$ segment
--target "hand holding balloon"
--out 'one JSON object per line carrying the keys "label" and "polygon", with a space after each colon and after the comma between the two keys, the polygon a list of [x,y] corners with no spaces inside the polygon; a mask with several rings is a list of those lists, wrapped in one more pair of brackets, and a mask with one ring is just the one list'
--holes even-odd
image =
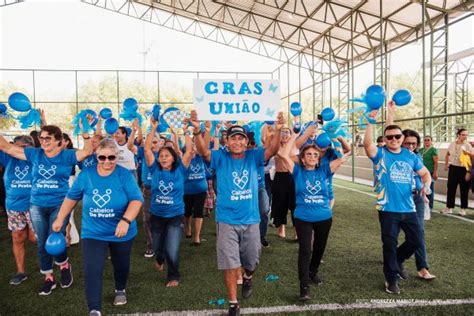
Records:
{"label": "hand holding balloon", "polygon": [[65,238],[63,234],[59,232],[55,232],[51,234],[50,234],[46,241],[45,245],[45,249],[50,255],[55,256],[62,254],[65,251],[66,247],[66,242]]}

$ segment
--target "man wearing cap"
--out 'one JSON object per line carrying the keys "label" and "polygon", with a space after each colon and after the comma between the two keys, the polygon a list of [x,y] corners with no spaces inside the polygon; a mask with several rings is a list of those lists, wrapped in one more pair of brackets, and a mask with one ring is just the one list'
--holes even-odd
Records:
{"label": "man wearing cap", "polygon": [[[6,210],[8,218],[8,227],[12,234],[13,252],[17,268],[17,274],[8,282],[12,285],[18,285],[27,279],[24,263],[25,255],[25,246],[27,239],[34,243],[35,237],[29,213],[32,176],[32,167],[31,162],[18,159],[0,151],[0,165],[5,168],[4,180],[6,191]],[[34,142],[32,137],[24,135],[15,137],[13,143],[20,147],[34,147]]]}
{"label": "man wearing cap", "polygon": [[248,140],[246,132],[242,126],[236,125],[230,126],[227,130],[227,145],[228,151],[220,150],[209,150],[205,145],[200,130],[200,126],[196,112],[192,111],[190,120],[194,128],[195,141],[198,153],[206,160],[211,162],[211,166],[216,172],[218,190],[216,210],[217,234],[217,248],[218,270],[224,270],[224,276],[229,302],[229,315],[238,315],[240,310],[237,298],[237,281],[240,271],[240,267],[244,268],[245,272],[243,277],[242,298],[249,298],[252,292],[252,277],[259,262],[261,248],[259,224],[260,218],[258,200],[258,168],[263,166],[265,161],[277,153],[280,141],[280,131],[284,124],[283,113],[279,113],[275,127],[276,131],[269,147],[265,149],[261,148],[247,150]]}

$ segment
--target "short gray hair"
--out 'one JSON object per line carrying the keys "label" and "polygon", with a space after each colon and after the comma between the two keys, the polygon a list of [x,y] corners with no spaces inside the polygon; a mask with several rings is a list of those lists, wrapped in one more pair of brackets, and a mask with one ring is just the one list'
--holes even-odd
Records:
{"label": "short gray hair", "polygon": [[21,142],[23,143],[34,147],[34,141],[32,137],[27,135],[18,135],[20,136],[16,136],[13,141],[14,143],[17,142]]}
{"label": "short gray hair", "polygon": [[97,151],[101,150],[102,149],[109,149],[113,150],[117,155],[118,153],[118,149],[117,145],[114,140],[113,140],[109,138],[104,138],[99,144],[96,150]]}

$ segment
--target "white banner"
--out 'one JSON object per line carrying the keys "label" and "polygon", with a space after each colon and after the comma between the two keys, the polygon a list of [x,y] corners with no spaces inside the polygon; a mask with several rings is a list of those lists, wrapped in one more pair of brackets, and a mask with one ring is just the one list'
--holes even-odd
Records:
{"label": "white banner", "polygon": [[223,121],[233,121],[237,120],[250,121],[272,121],[276,120],[278,110],[280,106],[280,93],[279,80],[247,80],[243,79],[233,80],[229,80],[195,79],[193,86],[193,103],[200,120]]}

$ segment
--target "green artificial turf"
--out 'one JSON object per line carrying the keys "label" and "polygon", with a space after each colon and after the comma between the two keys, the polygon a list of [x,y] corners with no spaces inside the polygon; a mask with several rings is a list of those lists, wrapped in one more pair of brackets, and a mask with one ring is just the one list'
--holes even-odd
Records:
{"label": "green artificial turf", "polygon": [[[376,299],[462,299],[474,297],[474,247],[473,224],[450,217],[436,214],[425,225],[428,260],[432,267],[431,272],[439,277],[435,281],[427,282],[414,277],[416,271],[413,257],[405,265],[413,277],[408,280],[401,282],[402,295],[394,296],[384,292],[384,278],[382,272],[382,248],[377,213],[374,208],[375,197],[345,189],[349,188],[371,193],[371,188],[335,179],[335,193],[336,201],[332,228],[320,272],[324,284],[311,289],[313,298],[308,304],[327,304],[332,303],[347,304]],[[127,289],[128,305],[113,307],[113,280],[111,264],[107,264],[104,276],[103,301],[103,312],[110,314],[215,309],[219,306],[209,305],[209,301],[226,297],[222,273],[217,270],[215,248],[215,222],[211,219],[205,219],[202,237],[207,240],[199,247],[192,246],[190,240],[183,237],[180,255],[182,282],[178,288],[165,288],[165,273],[154,271],[152,259],[143,258],[145,247],[143,231],[140,230],[132,251],[131,272]],[[87,310],[84,292],[80,246],[72,246],[69,251],[74,273],[74,285],[67,289],[56,288],[50,296],[37,296],[43,281],[39,271],[35,245],[28,245],[26,265],[29,279],[19,286],[12,286],[7,283],[16,271],[11,250],[11,238],[4,221],[0,223],[0,315],[20,314],[25,315],[86,315]],[[288,228],[286,240],[279,238],[275,228],[269,228],[268,233],[269,248],[263,249],[260,265],[254,279],[254,294],[249,300],[241,300],[241,307],[263,307],[298,304],[297,253],[298,244],[291,240],[292,230]],[[419,307],[396,309],[386,309],[316,312],[323,315],[376,314],[384,315],[395,313],[450,315],[473,314],[474,305]],[[278,275],[280,280],[273,282],[264,281],[268,274]],[[80,212],[76,213],[76,222],[80,222]],[[435,208],[443,208],[438,203]],[[311,312],[300,313],[307,316]],[[219,308],[228,308],[226,304]]]}

